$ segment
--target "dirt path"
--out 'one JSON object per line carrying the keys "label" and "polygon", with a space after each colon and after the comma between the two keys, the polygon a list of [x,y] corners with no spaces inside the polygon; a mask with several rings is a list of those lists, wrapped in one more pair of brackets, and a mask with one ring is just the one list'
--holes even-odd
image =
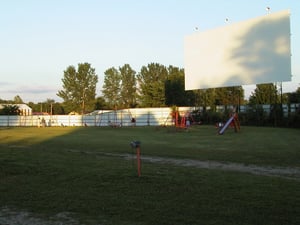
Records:
{"label": "dirt path", "polygon": [[300,181],[300,169],[294,168],[290,168],[268,167],[264,167],[253,165],[247,165],[236,163],[229,163],[231,162],[226,163],[214,161],[203,161],[187,159],[178,159],[168,158],[154,157],[150,157],[144,156],[141,160],[148,161],[154,163],[166,163],[176,165],[178,166],[191,167],[209,169],[215,169],[220,170],[233,171],[249,173],[256,175],[267,176],[276,176],[284,178],[295,179]]}
{"label": "dirt path", "polygon": [[6,207],[2,207],[4,208],[0,208],[0,225],[72,225],[79,224],[79,222],[73,219],[70,213],[63,212],[56,215],[47,219],[37,218],[39,217],[34,216],[30,213],[23,211],[15,211]]}
{"label": "dirt path", "polygon": [[[177,159],[168,157],[148,156],[141,156],[141,160],[145,162],[174,165],[179,166],[199,168],[208,169],[222,170],[229,171],[234,171],[248,173],[256,175],[265,176],[272,176],[279,177],[287,179],[291,179],[300,181],[300,168],[282,167],[259,166],[255,165],[247,165],[239,163],[226,162],[210,161],[206,161],[187,159]],[[123,158],[129,160],[135,159],[136,156],[131,154],[120,154],[108,153],[100,152],[102,153],[88,152],[83,152],[89,154],[98,154],[103,155]]]}

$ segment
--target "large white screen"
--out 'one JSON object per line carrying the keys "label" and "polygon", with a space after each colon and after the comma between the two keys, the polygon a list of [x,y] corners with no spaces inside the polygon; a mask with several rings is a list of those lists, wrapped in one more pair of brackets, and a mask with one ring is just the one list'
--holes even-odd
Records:
{"label": "large white screen", "polygon": [[291,81],[290,26],[290,15],[288,10],[279,12],[270,14],[260,17],[229,25],[205,32],[198,32],[185,37],[184,42],[185,89],[187,90],[234,86],[251,84],[270,83],[280,81]]}

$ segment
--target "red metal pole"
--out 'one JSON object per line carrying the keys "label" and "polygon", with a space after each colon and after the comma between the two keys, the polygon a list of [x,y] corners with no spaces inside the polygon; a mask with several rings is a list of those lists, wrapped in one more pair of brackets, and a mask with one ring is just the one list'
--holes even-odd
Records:
{"label": "red metal pole", "polygon": [[137,162],[138,176],[139,178],[141,175],[141,159],[140,155],[141,155],[140,147],[135,148],[137,149],[137,153],[136,151],[137,155]]}

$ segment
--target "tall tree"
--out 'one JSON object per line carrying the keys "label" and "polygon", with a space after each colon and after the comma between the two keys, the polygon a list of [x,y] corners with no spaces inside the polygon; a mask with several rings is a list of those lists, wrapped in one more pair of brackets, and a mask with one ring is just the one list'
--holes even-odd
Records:
{"label": "tall tree", "polygon": [[274,104],[279,103],[279,99],[278,93],[277,86],[272,83],[267,83],[269,84],[257,84],[255,89],[254,92],[255,93],[252,93],[249,99],[249,103],[252,104]]}
{"label": "tall tree", "polygon": [[195,105],[198,106],[203,106],[205,110],[206,108],[207,107],[211,107],[209,108],[214,109],[216,103],[219,103],[217,102],[216,101],[216,97],[215,88],[208,88],[210,89],[206,89],[196,90],[194,91],[195,95]]}
{"label": "tall tree", "polygon": [[168,69],[168,76],[165,82],[165,104],[168,106],[176,105],[177,106],[183,106],[184,104],[184,73],[183,69],[179,69],[178,67],[169,66]]}
{"label": "tall tree", "polygon": [[105,101],[104,97],[100,97],[102,96],[96,98],[95,106],[95,110],[109,109],[108,108],[110,107],[108,107],[106,102]]}
{"label": "tall tree", "polygon": [[298,87],[296,91],[291,93],[286,94],[287,98],[287,103],[299,103],[300,101],[300,87]]}
{"label": "tall tree", "polygon": [[115,68],[113,67],[108,69],[103,73],[105,74],[103,88],[102,90],[103,96],[105,99],[107,103],[110,108],[116,108],[120,106],[120,99],[121,81],[121,77],[120,72]]}
{"label": "tall tree", "polygon": [[195,104],[195,95],[193,91],[185,91],[184,82],[184,69],[182,69],[170,65],[168,68],[168,76],[166,81],[165,82],[165,104],[168,106],[176,105],[177,106],[190,106]]}
{"label": "tall tree", "polygon": [[150,107],[156,107],[165,106],[165,82],[167,78],[168,74],[166,67],[160,64],[156,63],[152,63],[147,66],[148,67],[144,66],[142,67],[140,72],[137,77],[139,89],[141,106]]}
{"label": "tall tree", "polygon": [[95,74],[95,69],[91,67],[90,63],[79,63],[76,71],[75,66],[69,66],[64,72],[64,76],[62,80],[63,84],[63,90],[61,90],[56,94],[64,100],[64,104],[65,108],[68,112],[73,111],[84,113],[94,109],[95,98],[96,94],[96,85],[98,81],[98,77],[96,73]]}
{"label": "tall tree", "polygon": [[136,72],[131,68],[129,64],[125,64],[124,66],[120,67],[119,68],[121,80],[120,93],[120,102],[123,106],[127,108],[136,106],[136,97],[137,95],[136,90],[137,92],[136,83]]}
{"label": "tall tree", "polygon": [[242,100],[244,97],[244,91],[242,87],[243,86],[231,86],[233,87],[229,87],[217,88],[215,89],[216,93],[216,100],[219,101],[220,104],[227,105],[232,105],[237,106],[241,104]]}
{"label": "tall tree", "polygon": [[22,99],[19,95],[18,95],[14,97],[14,103],[16,104],[20,104],[24,103]]}
{"label": "tall tree", "polygon": [[238,107],[239,106],[243,103],[244,99],[244,91],[242,87],[243,86],[235,86],[233,87],[213,88],[199,90],[195,91],[196,97],[196,105],[201,106],[209,107],[212,109],[214,109],[216,105],[233,105]]}

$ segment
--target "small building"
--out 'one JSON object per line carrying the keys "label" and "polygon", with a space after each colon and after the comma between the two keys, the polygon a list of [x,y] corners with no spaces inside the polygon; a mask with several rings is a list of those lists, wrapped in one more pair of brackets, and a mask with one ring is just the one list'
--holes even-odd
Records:
{"label": "small building", "polygon": [[25,116],[30,115],[32,115],[32,110],[28,105],[24,104],[0,104],[0,109],[2,109],[5,107],[3,106],[9,105],[13,105],[18,106],[20,113],[19,115]]}

